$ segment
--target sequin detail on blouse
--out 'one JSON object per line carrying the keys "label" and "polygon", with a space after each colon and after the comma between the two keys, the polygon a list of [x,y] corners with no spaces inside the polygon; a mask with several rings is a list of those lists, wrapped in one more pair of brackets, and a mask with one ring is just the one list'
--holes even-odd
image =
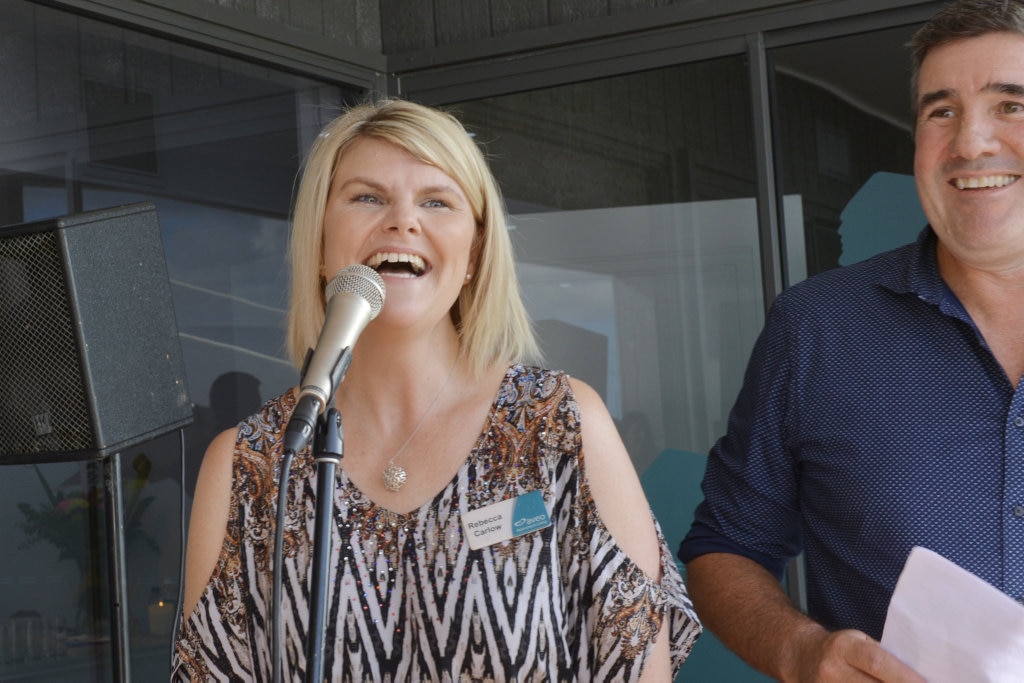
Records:
{"label": "sequin detail on blouse", "polygon": [[[506,374],[477,443],[451,482],[424,506],[405,516],[375,505],[341,473],[337,487],[324,670],[332,681],[549,681],[636,680],[664,620],[668,620],[674,671],[689,653],[700,629],[671,553],[662,539],[662,581],[652,582],[616,545],[597,513],[583,474],[578,412],[566,374],[514,365]],[[233,492],[227,532],[215,573],[176,641],[172,681],[268,680],[272,546],[281,437],[296,400],[289,391],[242,424],[235,452]],[[284,591],[284,680],[302,680],[305,663],[306,622],[316,471],[307,452],[293,462],[286,527]],[[472,551],[462,534],[461,514],[534,490],[541,490],[553,525],[522,537]]]}

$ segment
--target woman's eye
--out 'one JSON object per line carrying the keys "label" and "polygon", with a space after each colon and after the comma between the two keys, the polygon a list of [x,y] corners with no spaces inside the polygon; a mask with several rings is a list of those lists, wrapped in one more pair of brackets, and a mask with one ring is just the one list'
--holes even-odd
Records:
{"label": "woman's eye", "polygon": [[447,208],[448,206],[447,202],[439,199],[429,199],[423,205],[429,208]]}
{"label": "woman's eye", "polygon": [[355,201],[361,203],[377,204],[381,202],[376,196],[367,194],[362,194],[355,197]]}

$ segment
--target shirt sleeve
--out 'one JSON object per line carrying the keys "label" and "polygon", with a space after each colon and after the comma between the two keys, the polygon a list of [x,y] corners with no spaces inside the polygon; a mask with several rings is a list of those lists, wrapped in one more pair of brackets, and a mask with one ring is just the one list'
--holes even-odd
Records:
{"label": "shirt sleeve", "polygon": [[691,652],[696,640],[703,630],[688,595],[683,577],[662,532],[663,531],[655,518],[660,547],[662,576],[660,587],[666,598],[666,606],[669,622],[670,652],[672,663],[673,677],[677,674],[680,667]]}
{"label": "shirt sleeve", "polygon": [[265,486],[270,466],[260,458],[242,456],[241,438],[236,448],[232,474],[232,492],[225,537],[212,575],[192,613],[184,616],[173,650],[171,680],[175,683],[186,681],[220,681],[257,678],[255,663],[260,658],[252,646],[255,623],[264,621],[256,615],[255,606],[258,602],[253,588],[257,563],[253,557],[253,544],[245,540],[245,536],[260,535],[267,525],[254,510],[253,501],[260,495],[276,495],[276,489],[271,490]]}
{"label": "shirt sleeve", "polygon": [[582,619],[577,670],[585,679],[633,681],[638,679],[666,619],[674,676],[690,653],[702,629],[691,603],[678,567],[655,519],[661,558],[661,581],[651,578],[620,548],[600,518],[592,501],[584,487],[583,514],[577,527],[590,529],[589,542],[574,559],[562,558],[578,565],[577,596],[581,598]]}
{"label": "shirt sleeve", "polygon": [[798,371],[796,337],[784,294],[776,300],[755,346],[745,376],[743,386],[730,415],[726,434],[716,443],[710,452],[702,487],[706,499],[696,509],[694,524],[679,548],[679,558],[686,562],[709,552],[727,552],[748,557],[780,578],[789,558],[801,552],[800,524],[796,469],[787,438],[794,418],[792,382]]}

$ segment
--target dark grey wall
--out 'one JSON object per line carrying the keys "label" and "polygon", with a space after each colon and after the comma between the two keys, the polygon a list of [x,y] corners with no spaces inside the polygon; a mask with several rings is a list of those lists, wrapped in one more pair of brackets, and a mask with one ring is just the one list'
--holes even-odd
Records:
{"label": "dark grey wall", "polygon": [[380,91],[386,90],[386,60],[381,49],[380,0],[39,0],[41,4],[51,5],[185,42],[314,77]]}
{"label": "dark grey wall", "polygon": [[[201,0],[207,4],[215,6],[221,19],[234,15],[272,23],[291,30],[297,39],[303,33],[355,47],[381,51],[380,0]],[[217,20],[217,16],[207,15],[209,8],[185,0],[166,4],[173,5],[185,13],[192,13],[203,18]]]}
{"label": "dark grey wall", "polygon": [[921,0],[46,0],[47,4],[62,6],[238,53],[317,75],[344,77],[352,84],[387,89],[383,75],[456,65],[497,55],[521,55],[633,36],[645,40],[681,28],[696,28],[694,35],[670,37],[673,46],[712,39],[724,34],[741,35],[864,14],[891,11],[928,3]]}
{"label": "dark grey wall", "polygon": [[185,0],[177,1],[131,0],[111,2],[107,4],[128,4],[163,5],[208,21],[217,21],[233,15],[269,22],[320,38],[340,41],[351,47],[377,50],[387,55],[466,43],[524,32],[615,17],[632,16],[631,21],[654,26],[662,16],[670,22],[729,15],[781,6],[811,3],[815,0],[687,0]]}
{"label": "dark grey wall", "polygon": [[649,26],[686,19],[692,20],[712,16],[726,16],[740,12],[796,4],[782,0],[470,0],[380,0],[383,53],[390,55],[437,47],[456,45],[548,28],[578,25],[614,17],[620,29],[630,29],[642,23]]}

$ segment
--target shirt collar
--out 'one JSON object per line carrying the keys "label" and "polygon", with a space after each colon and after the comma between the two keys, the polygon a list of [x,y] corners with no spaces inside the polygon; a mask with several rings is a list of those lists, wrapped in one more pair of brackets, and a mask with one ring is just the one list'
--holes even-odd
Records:
{"label": "shirt collar", "polygon": [[926,226],[919,234],[916,241],[898,250],[905,252],[904,256],[893,263],[894,267],[883,273],[877,281],[880,285],[896,293],[910,293],[929,303],[941,305],[951,293],[939,274],[936,252],[937,238],[931,226]]}
{"label": "shirt collar", "polygon": [[964,320],[973,325],[965,308],[940,275],[937,262],[936,248],[938,239],[930,224],[920,232],[915,242],[896,250],[904,252],[904,257],[895,261],[893,267],[879,277],[878,284],[896,293],[913,294],[923,301],[936,306],[944,313]]}

